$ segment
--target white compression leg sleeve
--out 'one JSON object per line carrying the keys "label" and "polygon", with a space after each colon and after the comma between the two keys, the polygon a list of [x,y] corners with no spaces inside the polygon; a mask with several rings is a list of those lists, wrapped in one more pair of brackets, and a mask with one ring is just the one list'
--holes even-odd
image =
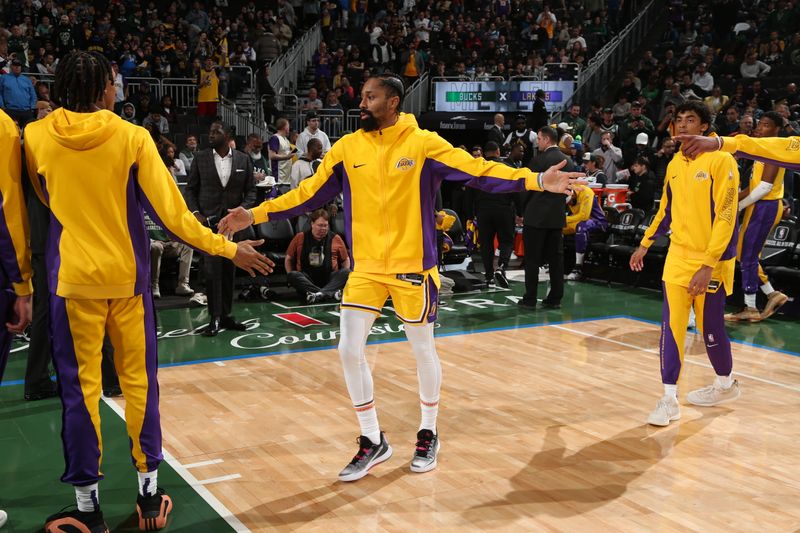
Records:
{"label": "white compression leg sleeve", "polygon": [[420,429],[428,429],[436,433],[436,421],[438,413],[442,375],[440,360],[436,351],[433,332],[434,324],[430,323],[422,326],[413,326],[406,324],[404,327],[407,337],[410,342],[417,361],[417,368],[421,409],[421,420]]}
{"label": "white compression leg sleeve", "polygon": [[362,434],[375,444],[380,443],[380,429],[373,394],[373,382],[370,369],[365,356],[365,349],[368,336],[376,317],[373,313],[349,309],[342,309],[340,317],[340,339],[338,347],[347,388],[359,421]]}

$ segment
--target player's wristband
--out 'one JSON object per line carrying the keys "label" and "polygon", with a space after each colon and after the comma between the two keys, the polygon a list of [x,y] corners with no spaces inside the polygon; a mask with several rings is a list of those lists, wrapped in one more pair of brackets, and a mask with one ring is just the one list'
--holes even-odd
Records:
{"label": "player's wristband", "polygon": [[249,215],[250,219],[250,225],[253,225],[255,222],[255,217],[254,213],[252,209],[248,209],[247,211]]}
{"label": "player's wristband", "polygon": [[544,189],[542,173],[540,172],[541,173],[537,173],[537,181],[539,189],[543,191]]}
{"label": "player's wristband", "polygon": [[719,136],[717,136],[718,144],[718,150],[722,150],[723,144],[722,138]]}

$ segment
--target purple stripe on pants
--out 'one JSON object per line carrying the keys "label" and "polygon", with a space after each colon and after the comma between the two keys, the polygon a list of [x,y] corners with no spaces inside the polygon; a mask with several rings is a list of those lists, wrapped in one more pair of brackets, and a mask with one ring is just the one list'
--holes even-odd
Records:
{"label": "purple stripe on pants", "polygon": [[722,285],[715,293],[708,293],[704,294],[703,317],[703,336],[708,356],[717,376],[727,376],[731,374],[732,368],[732,357],[730,340],[725,329],[724,314],[726,295],[725,289]]}
{"label": "purple stripe on pants", "polygon": [[147,396],[147,401],[144,418],[139,440],[142,450],[147,460],[148,471],[155,471],[163,459],[162,448],[162,437],[159,407],[159,387],[157,379],[158,362],[155,313],[153,300],[149,290],[142,297],[142,304],[144,308],[145,346],[145,359],[149,386]]}
{"label": "purple stripe on pants", "polygon": [[662,317],[660,347],[660,364],[662,379],[662,383],[672,385],[677,384],[681,369],[681,353],[670,325],[671,316],[669,299],[667,295],[666,285],[662,284],[664,293],[662,313]]}
{"label": "purple stripe on pants", "polygon": [[65,460],[65,471],[61,478],[63,482],[79,486],[91,484],[103,478],[99,471],[100,451],[96,431],[86,405],[78,373],[78,365],[65,299],[55,294],[50,295],[50,321],[53,361],[58,377],[58,387],[62,403],[62,438]]}
{"label": "purple stripe on pants", "polygon": [[781,204],[780,200],[759,200],[753,206],[749,220],[742,236],[741,257],[740,261],[741,265],[743,290],[745,294],[756,294],[760,285],[760,280],[758,275],[759,257],[770,231],[775,223]]}
{"label": "purple stripe on pants", "polygon": [[429,276],[427,280],[428,302],[428,311],[426,318],[427,323],[433,323],[437,320],[438,306],[438,289],[435,283]]}
{"label": "purple stripe on pants", "polygon": [[16,300],[16,296],[14,292],[8,289],[0,289],[0,384],[1,384],[6,366],[9,356],[11,345],[14,335],[5,328],[5,323],[11,321],[13,313],[13,305]]}
{"label": "purple stripe on pants", "polygon": [[604,232],[607,228],[607,222],[594,219],[591,219],[581,222],[576,225],[575,241],[576,253],[584,253],[588,250],[589,233]]}

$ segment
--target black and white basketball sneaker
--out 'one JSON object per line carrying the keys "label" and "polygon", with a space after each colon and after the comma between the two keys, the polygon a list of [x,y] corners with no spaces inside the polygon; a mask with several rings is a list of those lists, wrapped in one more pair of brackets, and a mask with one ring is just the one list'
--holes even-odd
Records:
{"label": "black and white basketball sneaker", "polygon": [[347,482],[354,481],[362,478],[367,475],[370,469],[374,466],[389,459],[392,455],[392,448],[388,443],[383,432],[380,432],[380,442],[374,445],[371,440],[363,435],[358,438],[359,447],[358,451],[351,461],[338,475],[338,480]]}

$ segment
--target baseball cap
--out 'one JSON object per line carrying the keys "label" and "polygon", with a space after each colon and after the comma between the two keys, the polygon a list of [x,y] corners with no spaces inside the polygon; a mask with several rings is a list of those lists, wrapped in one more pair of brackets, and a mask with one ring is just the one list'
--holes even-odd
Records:
{"label": "baseball cap", "polygon": [[13,66],[22,66],[22,62],[19,59],[15,58],[9,63]]}
{"label": "baseball cap", "polygon": [[607,107],[603,108],[603,113],[613,113],[613,109],[610,107]]}
{"label": "baseball cap", "polygon": [[305,118],[306,120],[307,121],[319,118],[317,112],[312,110],[307,113]]}
{"label": "baseball cap", "polygon": [[643,133],[639,133],[636,137],[636,143],[637,145],[641,144],[644,145],[648,144],[649,138],[647,134],[648,133],[641,132]]}
{"label": "baseball cap", "polygon": [[589,152],[583,154],[583,161],[590,161],[592,156],[593,155]]}
{"label": "baseball cap", "polygon": [[568,124],[565,122],[559,122],[557,126],[558,128],[563,130],[566,131],[571,131],[572,129],[572,127]]}
{"label": "baseball cap", "polygon": [[578,150],[582,149],[583,145],[581,141],[577,140],[575,140],[572,144],[572,148],[574,148],[577,150]]}

